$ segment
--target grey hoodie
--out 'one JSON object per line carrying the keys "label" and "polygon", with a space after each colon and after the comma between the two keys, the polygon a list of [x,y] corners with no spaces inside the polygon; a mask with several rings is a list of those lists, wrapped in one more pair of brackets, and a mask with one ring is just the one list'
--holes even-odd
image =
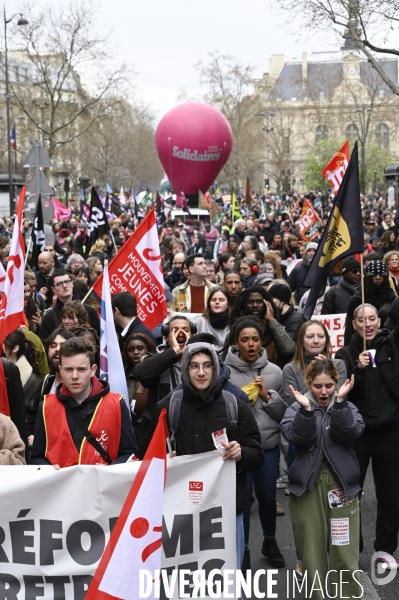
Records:
{"label": "grey hoodie", "polygon": [[212,379],[209,388],[205,391],[204,400],[212,394],[219,382],[220,376],[220,372],[219,361],[215,349],[211,344],[198,342],[186,346],[183,352],[181,364],[181,378],[182,382],[191,392],[198,393],[198,392],[190,382],[188,371],[188,365],[193,355],[205,350],[210,354],[214,366]]}
{"label": "grey hoodie", "polygon": [[229,366],[231,374],[231,382],[241,388],[245,385],[251,383],[258,375],[263,376],[268,390],[271,396],[268,402],[264,401],[259,395],[253,407],[251,407],[259,428],[261,435],[262,449],[271,449],[278,445],[280,441],[280,436],[279,423],[284,416],[287,405],[282,398],[283,388],[282,372],[279,367],[268,361],[266,351],[263,347],[257,360],[253,362],[246,362],[241,359],[237,347],[230,346],[225,362]]}

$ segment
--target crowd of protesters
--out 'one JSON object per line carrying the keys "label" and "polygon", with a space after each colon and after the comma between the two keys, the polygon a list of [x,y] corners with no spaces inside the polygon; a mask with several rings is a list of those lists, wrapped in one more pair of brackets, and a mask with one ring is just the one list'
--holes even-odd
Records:
{"label": "crowd of protesters", "polygon": [[[201,453],[215,449],[214,432],[225,429],[225,458],[237,461],[237,566],[251,568],[249,544],[250,510],[256,496],[264,540],[260,551],[272,568],[286,566],[276,539],[276,517],[285,513],[276,500],[276,488],[287,489],[298,559],[297,572],[326,573],[328,552],[331,568],[356,570],[363,543],[357,506],[371,460],[377,499],[375,549],[381,561],[394,569],[399,525],[399,472],[396,463],[399,452],[399,242],[397,221],[381,193],[362,200],[364,239],[364,305],[362,309],[360,254],[345,258],[335,266],[325,290],[320,290],[314,316],[346,313],[345,345],[333,357],[330,336],[322,321],[302,317],[309,289],[303,283],[329,218],[333,197],[310,193],[307,198],[320,217],[320,226],[310,242],[299,235],[303,196],[253,196],[250,205],[242,198],[233,218],[230,203],[219,200],[223,215],[217,224],[191,214],[174,219],[164,211],[158,215],[159,238],[169,315],[165,323],[151,332],[137,317],[137,298],[125,291],[112,296],[112,307],[128,386],[130,414],[126,403],[99,378],[100,301],[90,288],[103,271],[104,261],[109,260],[126,244],[137,224],[132,211],[126,210],[110,221],[111,231],[87,250],[87,224],[73,213],[68,221],[52,220],[46,245],[35,266],[28,257],[25,274],[24,298],[26,323],[4,340],[0,387],[5,377],[11,420],[0,419],[0,464],[51,464],[56,468],[78,464],[113,464],[144,455],[162,407],[174,415],[168,422],[177,455]],[[335,544],[328,523],[333,518],[348,519],[348,544]],[[6,267],[13,222],[0,220],[0,258]],[[106,421],[110,438],[105,448],[85,434],[101,432]],[[24,220],[25,237],[29,238],[29,220]],[[356,596],[354,581],[345,591]]]}

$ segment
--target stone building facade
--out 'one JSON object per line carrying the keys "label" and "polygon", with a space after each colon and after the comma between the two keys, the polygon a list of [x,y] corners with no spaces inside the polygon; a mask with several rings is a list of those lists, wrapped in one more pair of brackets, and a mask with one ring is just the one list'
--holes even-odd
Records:
{"label": "stone building facade", "polygon": [[[324,139],[359,141],[359,153],[362,169],[362,159],[367,170],[367,154],[371,145],[376,144],[382,149],[388,149],[394,162],[399,162],[399,97],[393,94],[361,53],[355,48],[344,48],[338,51],[327,52],[303,53],[300,58],[289,61],[281,54],[272,55],[269,61],[269,71],[255,82],[255,93],[260,96],[264,123],[266,155],[265,172],[269,176],[271,189],[277,185],[281,188],[305,192],[304,168],[305,158],[318,142]],[[381,57],[379,62],[395,83],[399,82],[399,59],[391,57]],[[365,174],[369,191],[372,186],[369,182],[378,175],[369,172]],[[382,173],[378,173],[379,182],[383,180]]]}

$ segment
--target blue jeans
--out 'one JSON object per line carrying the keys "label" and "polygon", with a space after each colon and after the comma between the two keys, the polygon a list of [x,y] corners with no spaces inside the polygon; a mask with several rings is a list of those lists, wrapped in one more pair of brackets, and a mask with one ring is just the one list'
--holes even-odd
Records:
{"label": "blue jeans", "polygon": [[[236,516],[236,547],[237,565],[237,569],[240,570],[243,562],[245,545],[244,542],[244,534],[243,517],[243,513]],[[241,594],[239,600],[242,600],[242,596]]]}
{"label": "blue jeans", "polygon": [[237,569],[241,569],[242,564],[244,555],[244,551],[245,547],[244,542],[244,534],[243,517],[243,513],[236,516],[236,545],[237,565]]}
{"label": "blue jeans", "polygon": [[249,542],[250,518],[250,511],[252,500],[253,487],[254,487],[259,509],[259,515],[264,537],[267,538],[274,538],[276,531],[276,484],[278,476],[279,458],[279,444],[273,449],[264,450],[265,462],[256,470],[247,474],[248,502],[246,507],[243,512],[244,522],[245,545],[247,546]]}

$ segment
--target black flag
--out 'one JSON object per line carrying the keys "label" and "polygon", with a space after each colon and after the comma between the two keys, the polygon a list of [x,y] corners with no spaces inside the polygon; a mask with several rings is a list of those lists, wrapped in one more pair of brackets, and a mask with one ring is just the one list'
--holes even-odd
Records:
{"label": "black flag", "polygon": [[336,263],[340,260],[357,253],[364,253],[364,238],[360,195],[358,155],[358,147],[356,142],[352,155],[331,211],[326,228],[303,282],[303,285],[311,288],[303,314],[306,320],[311,319],[319,295],[324,292],[328,277]]}
{"label": "black flag", "polygon": [[93,185],[91,192],[90,212],[88,222],[88,229],[87,252],[88,252],[97,239],[108,233],[110,229],[104,206],[103,206],[101,201],[94,186]]}
{"label": "black flag", "polygon": [[32,247],[31,251],[32,255],[32,265],[38,268],[38,258],[39,254],[45,251],[45,238],[43,216],[41,196],[40,194],[39,196],[36,209],[32,231],[31,241],[32,239]]}

